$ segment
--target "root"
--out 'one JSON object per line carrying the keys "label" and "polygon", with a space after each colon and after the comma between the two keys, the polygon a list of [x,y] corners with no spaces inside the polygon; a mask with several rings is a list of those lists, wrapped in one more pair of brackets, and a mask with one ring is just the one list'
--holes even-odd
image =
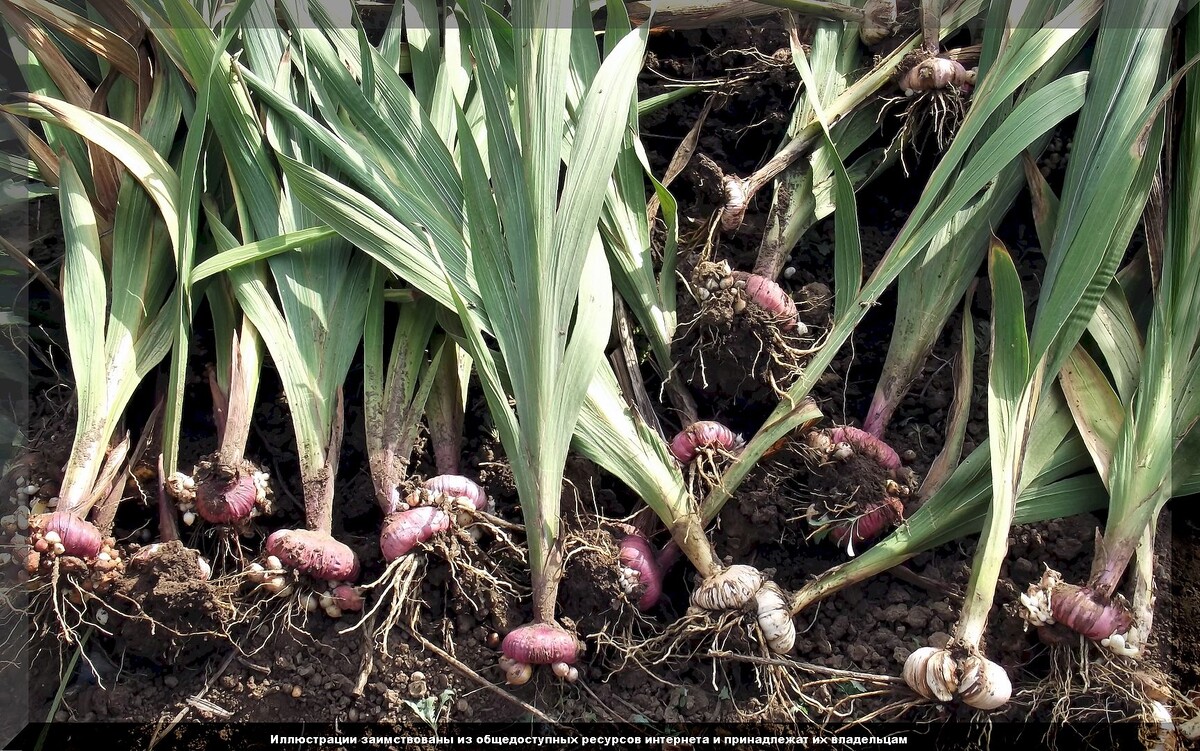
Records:
{"label": "root", "polygon": [[906,176],[910,174],[905,154],[909,151],[919,159],[925,144],[931,139],[938,152],[944,151],[957,132],[969,106],[969,96],[956,87],[919,92],[911,96],[899,96],[887,98],[879,116],[881,118],[888,112],[900,108],[896,114],[903,122],[889,149],[899,149],[901,164]]}
{"label": "root", "polygon": [[363,592],[375,592],[374,604],[366,609],[357,623],[341,631],[345,633],[360,629],[368,630],[374,641],[379,642],[383,655],[389,655],[389,637],[394,627],[403,623],[412,633],[417,633],[417,624],[422,602],[416,591],[421,585],[426,568],[426,554],[415,553],[400,557],[391,562],[379,578],[362,586]]}
{"label": "root", "polygon": [[764,384],[780,398],[801,374],[805,364],[819,348],[818,340],[805,324],[762,307],[750,299],[746,290],[747,281],[731,270],[728,263],[703,260],[712,253],[705,251],[687,279],[683,278],[684,287],[691,295],[698,309],[695,315],[679,324],[676,340],[687,350],[683,354],[692,362],[691,373],[682,372],[685,379],[689,376],[703,388],[710,388],[707,358],[715,356],[722,366],[732,365],[732,372],[740,375],[718,385],[723,389],[739,392],[756,383]]}
{"label": "root", "polygon": [[[122,584],[132,577],[124,572],[87,572],[83,575],[63,570],[60,559],[55,559],[49,573],[37,576],[27,582],[28,600],[23,611],[35,626],[31,639],[54,630],[59,641],[64,645],[79,645],[82,633],[93,631],[113,637],[122,623],[141,623],[146,625],[152,635],[161,632],[180,639],[203,638],[230,639],[225,628],[185,630],[174,628],[149,613],[142,602],[126,593]],[[213,620],[222,625],[235,610],[230,599],[214,598],[218,613]]]}
{"label": "root", "polygon": [[[357,623],[341,631],[345,633],[360,629],[369,633],[385,655],[389,654],[389,640],[393,629],[401,625],[416,633],[421,608],[425,603],[419,594],[429,565],[447,565],[454,592],[469,602],[477,612],[486,608],[485,597],[492,602],[504,598],[518,600],[527,592],[510,579],[498,559],[511,556],[519,565],[526,565],[526,553],[512,538],[508,531],[521,529],[492,515],[472,509],[474,520],[464,528],[453,528],[421,544],[421,548],[392,561],[379,578],[361,587],[362,592],[375,592],[374,603],[367,608]],[[492,542],[487,552],[482,549],[476,538],[484,539],[483,530],[487,531]]]}
{"label": "root", "polygon": [[565,576],[601,594],[598,600],[611,596],[608,600],[609,607],[601,612],[587,613],[582,625],[586,625],[586,634],[582,629],[580,636],[590,643],[606,639],[624,642],[634,640],[656,628],[656,620],[643,613],[636,605],[642,590],[627,589],[621,577],[622,568],[617,541],[603,526],[620,528],[620,524],[598,517],[591,517],[586,520],[590,527],[581,529],[577,527],[563,533],[563,544],[566,551],[563,563]]}
{"label": "root", "polygon": [[[753,617],[741,612],[704,613],[693,609],[663,632],[637,643],[602,637],[601,641],[613,657],[603,666],[614,674],[633,667],[666,684],[668,674],[707,663],[714,691],[728,690],[738,721],[818,722],[842,725],[861,711],[859,704],[878,701],[880,697],[897,697],[854,722],[864,722],[870,719],[895,719],[914,703],[900,678],[833,669],[801,662],[771,653]],[[733,675],[740,664],[749,669],[749,676]]]}
{"label": "root", "polygon": [[192,528],[192,533],[188,541],[189,546],[201,551],[211,567],[214,579],[222,578],[244,572],[255,555],[242,542],[243,533],[232,527],[221,525],[198,524]]}
{"label": "root", "polygon": [[703,498],[707,496],[711,489],[721,486],[723,474],[736,458],[736,454],[718,447],[702,447],[697,450],[697,455],[685,470],[685,479],[692,498]]}
{"label": "root", "polygon": [[1164,714],[1180,721],[1200,713],[1194,700],[1181,692],[1171,679],[1146,662],[1117,657],[1081,636],[1076,645],[1050,647],[1050,670],[1047,676],[1032,686],[1017,692],[1011,703],[1030,710],[1050,708],[1052,733],[1054,725],[1089,726],[1101,728],[1109,723],[1134,719],[1140,723],[1139,736],[1147,749],[1166,742],[1170,748],[1163,725]]}

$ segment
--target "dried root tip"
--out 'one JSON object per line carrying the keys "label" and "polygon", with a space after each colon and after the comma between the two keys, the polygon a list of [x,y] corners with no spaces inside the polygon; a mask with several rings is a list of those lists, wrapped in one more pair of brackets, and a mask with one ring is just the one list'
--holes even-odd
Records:
{"label": "dried root tip", "polygon": [[763,574],[755,568],[747,565],[733,565],[704,581],[691,595],[691,604],[703,610],[712,611],[738,610],[745,607],[764,585]]}
{"label": "dried root tip", "polygon": [[1011,682],[1002,666],[978,655],[969,655],[958,663],[948,650],[924,647],[913,652],[906,661],[903,672],[904,681],[914,691],[925,698],[947,703],[956,697],[975,709],[990,710],[998,708],[1008,702],[1011,695]]}
{"label": "dried root tip", "polygon": [[755,596],[758,624],[771,651],[777,654],[785,654],[790,652],[795,643],[796,631],[787,603],[780,588],[772,582],[767,582],[759,590]]}
{"label": "dried root tip", "polygon": [[100,552],[103,545],[103,539],[101,533],[93,524],[67,511],[58,511],[28,518],[31,531],[30,540],[36,545],[38,539],[44,539],[48,544],[48,551],[56,555],[67,555],[87,559],[95,558]]}
{"label": "dried root tip", "polygon": [[899,27],[897,19],[898,15],[896,0],[868,0],[863,7],[865,18],[859,29],[860,40],[868,47],[877,45],[893,35]]}
{"label": "dried root tip", "polygon": [[504,655],[517,664],[540,665],[552,665],[556,663],[573,664],[578,658],[581,646],[575,635],[558,625],[549,623],[532,623],[514,629],[504,639],[501,647]]}
{"label": "dried root tip", "polygon": [[690,425],[675,436],[671,443],[672,454],[681,464],[688,464],[695,458],[701,449],[710,448],[733,451],[740,447],[742,441],[729,428],[715,421],[699,421]]}
{"label": "dried root tip", "polygon": [[358,559],[352,549],[328,535],[309,530],[280,530],[271,534],[266,541],[265,548],[269,555],[276,556],[283,565],[319,579],[334,581],[351,581],[357,578],[359,571]]}
{"label": "dried root tip", "polygon": [[659,568],[653,550],[645,537],[636,532],[623,537],[619,544],[619,559],[621,566],[633,573],[632,587],[626,590],[628,594],[641,593],[636,606],[644,611],[654,607],[662,593],[662,572]]}
{"label": "dried root tip", "polygon": [[908,70],[900,79],[899,86],[908,95],[932,91],[969,86],[971,79],[967,70],[961,63],[947,58],[929,57]]}
{"label": "dried root tip", "polygon": [[747,207],[748,200],[747,195],[747,182],[743,179],[727,175],[723,180],[722,185],[724,196],[724,204],[720,213],[720,223],[723,231],[733,231],[739,228],[742,223]]}

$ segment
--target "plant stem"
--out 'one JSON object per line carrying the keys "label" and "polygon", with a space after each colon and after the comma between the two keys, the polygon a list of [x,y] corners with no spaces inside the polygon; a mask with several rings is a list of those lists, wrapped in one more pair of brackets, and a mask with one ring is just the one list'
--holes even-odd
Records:
{"label": "plant stem", "polygon": [[1156,512],[1150,525],[1148,525],[1141,536],[1135,553],[1136,559],[1134,574],[1132,605],[1134,620],[1143,639],[1147,638],[1152,628],[1155,595],[1154,573],[1155,541],[1159,516]]}
{"label": "plant stem", "polygon": [[838,20],[862,24],[865,20],[865,14],[862,8],[835,2],[825,2],[821,0],[755,0],[760,3],[772,6],[801,15],[830,20]]}
{"label": "plant stem", "polygon": [[542,566],[533,568],[531,572],[532,596],[534,612],[534,621],[542,623],[554,623],[558,589],[563,575],[563,560],[561,539],[557,539],[547,548],[543,548],[546,552]]}
{"label": "plant stem", "polygon": [[430,395],[426,415],[438,475],[459,475],[465,415],[465,408],[460,370],[460,359],[463,355],[457,344],[447,338]]}
{"label": "plant stem", "polygon": [[229,394],[227,394],[225,419],[218,456],[220,464],[226,467],[237,467],[243,462],[250,431],[255,393],[251,393],[257,383],[255,376],[259,366],[258,333],[248,318],[243,318],[241,335],[235,333],[232,351]]}
{"label": "plant stem", "polygon": [[124,483],[119,476],[126,466],[125,461],[129,451],[131,440],[127,431],[122,440],[108,451],[102,468],[94,482],[93,488],[76,514],[80,518],[86,518],[89,511],[93,511],[93,523],[101,530],[105,532],[110,530],[120,501],[123,495]]}
{"label": "plant stem", "polygon": [[160,453],[157,462],[158,466],[157,485],[157,501],[159,521],[159,538],[161,542],[172,542],[180,539],[176,510],[166,490],[163,458]]}
{"label": "plant stem", "polygon": [[82,442],[76,443],[72,450],[59,494],[59,509],[73,514],[81,518],[86,516],[92,505],[90,499],[94,490],[104,457],[100,442],[93,438],[88,438],[88,432]]}
{"label": "plant stem", "polygon": [[[895,71],[908,53],[917,47],[917,41],[915,37],[902,45],[883,60],[868,73],[850,86],[831,102],[826,103],[826,114],[831,124],[841,120],[862,106],[883,87],[889,84]],[[772,181],[808,151],[823,133],[821,123],[814,117],[778,152],[763,166],[744,180],[745,199],[748,204],[761,188]]]}
{"label": "plant stem", "polygon": [[207,369],[207,376],[211,398],[213,403],[213,416],[216,429],[218,446],[223,446],[229,406],[228,396],[221,387],[215,366],[210,365]]}
{"label": "plant stem", "polygon": [[687,514],[672,521],[670,528],[673,539],[695,567],[702,578],[707,579],[718,573],[722,567],[704,530],[704,525],[698,514]]}
{"label": "plant stem", "polygon": [[1095,569],[1089,584],[1096,597],[1105,603],[1109,600],[1120,584],[1137,549],[1143,542],[1143,538],[1148,532],[1152,534],[1153,525],[1163,504],[1170,494],[1169,489],[1164,486],[1121,518],[1118,524],[1107,527],[1100,547],[1097,551]]}
{"label": "plant stem", "polygon": [[329,442],[325,450],[325,461],[316,477],[304,478],[306,509],[306,523],[309,529],[327,535],[332,535],[333,501],[344,426],[344,403],[342,389],[339,385],[336,392],[335,403]]}
{"label": "plant stem", "polygon": [[934,56],[940,52],[941,10],[942,0],[921,0],[921,21],[923,42],[925,50],[929,55]]}

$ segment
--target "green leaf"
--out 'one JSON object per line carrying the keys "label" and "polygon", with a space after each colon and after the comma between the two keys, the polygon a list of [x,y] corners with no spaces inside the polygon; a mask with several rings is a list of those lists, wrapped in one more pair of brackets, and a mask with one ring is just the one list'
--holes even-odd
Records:
{"label": "green leaf", "polygon": [[194,285],[213,276],[240,266],[268,259],[281,253],[302,250],[338,235],[334,229],[327,227],[314,227],[286,233],[267,239],[242,245],[223,251],[196,265],[192,268],[190,282]]}
{"label": "green leaf", "polygon": [[1118,435],[1124,420],[1124,408],[1112,386],[1100,368],[1081,346],[1077,346],[1068,358],[1059,374],[1059,380],[1076,425],[1095,464],[1097,472],[1107,486],[1111,462]]}
{"label": "green leaf", "polygon": [[74,455],[85,440],[100,440],[88,436],[98,415],[104,415],[106,368],[106,359],[104,355],[107,280],[104,275],[96,217],[82,181],[72,162],[63,160],[59,194],[65,246],[62,290],[67,338],[75,382],[79,417]]}
{"label": "green leaf", "polygon": [[165,219],[173,250],[179,248],[177,207],[180,188],[177,175],[153,147],[127,126],[114,120],[80,108],[66,102],[36,95],[28,95],[28,100],[35,106],[7,105],[1,109],[22,116],[53,122],[76,132],[116,158],[143,187],[158,207]]}
{"label": "green leaf", "polygon": [[807,91],[807,102],[821,126],[826,146],[829,150],[834,178],[835,212],[835,318],[845,317],[848,308],[853,305],[861,287],[863,263],[854,187],[845,169],[820,101],[817,82],[802,47],[798,44],[793,44],[793,57]]}
{"label": "green leaf", "polygon": [[1033,405],[1040,396],[1041,374],[1030,372],[1029,341],[1024,312],[1025,304],[1018,274],[1007,251],[997,238],[993,238],[989,250],[989,274],[992,286],[993,312],[988,391],[988,419],[992,482],[992,496],[985,527],[975,554],[960,621],[956,627],[955,637],[965,644],[978,647],[994,598],[1000,570],[1008,544],[1008,532],[1015,514],[1022,481],[1024,455],[1034,412]]}

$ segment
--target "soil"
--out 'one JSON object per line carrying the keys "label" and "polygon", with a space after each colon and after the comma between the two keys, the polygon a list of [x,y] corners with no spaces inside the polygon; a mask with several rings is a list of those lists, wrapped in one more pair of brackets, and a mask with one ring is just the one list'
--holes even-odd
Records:
{"label": "soil", "polygon": [[[764,693],[756,663],[701,654],[647,665],[624,661],[613,642],[649,639],[686,614],[692,574],[681,564],[667,572],[663,600],[647,613],[638,613],[620,586],[613,563],[620,533],[598,519],[625,519],[638,508],[631,492],[584,460],[570,460],[563,502],[569,553],[558,600],[563,621],[587,641],[578,685],[563,684],[542,670],[526,686],[504,689],[497,642],[504,633],[529,619],[526,566],[488,531],[476,546],[441,547],[429,552],[411,601],[417,628],[395,627],[383,644],[356,615],[310,617],[249,632],[229,628],[223,609],[235,601],[222,586],[198,580],[194,558],[172,545],[141,569],[133,564],[117,591],[138,608],[113,610],[107,629],[92,631],[81,646],[60,648],[57,633],[34,634],[34,656],[29,677],[30,716],[66,720],[311,722],[372,721],[420,731],[428,722],[527,719],[530,705],[553,719],[631,723],[785,718],[778,697]],[[907,690],[869,676],[897,676],[912,649],[948,641],[968,578],[975,540],[965,539],[917,556],[904,568],[847,588],[800,615],[793,658],[812,669],[792,676],[808,697],[852,720],[903,704],[882,718],[969,720],[975,714],[961,707],[910,704]],[[642,98],[663,92],[668,81],[737,77],[717,95],[697,147],[729,174],[746,175],[772,155],[783,137],[798,83],[782,27],[776,22],[654,34],[639,92]],[[732,560],[759,567],[789,592],[845,559],[843,550],[814,538],[805,516],[815,496],[833,490],[788,448],[749,479],[715,524],[714,547]],[[1050,565],[1072,582],[1087,579],[1099,518],[1091,515],[1014,528],[985,648],[1013,677],[1019,696],[992,720],[1051,719],[1051,707],[1028,699],[1071,646],[1046,646],[1016,615],[1017,596]],[[1160,562],[1166,573],[1149,664],[1178,679],[1178,689],[1200,699],[1200,561],[1195,543],[1200,517],[1181,502],[1173,526],[1163,524]],[[62,325],[56,300],[36,283],[29,288],[31,410],[28,437],[37,462],[19,473],[52,492],[73,431]],[[270,529],[301,526],[304,518],[296,450],[281,385],[269,366],[264,375],[247,457],[271,473],[276,508],[245,538],[223,538],[199,527],[184,530],[185,541],[211,559],[254,553]],[[362,437],[361,368],[357,365],[345,386],[347,421],[333,534],[360,555],[365,583],[385,574],[376,542],[382,516],[374,500]],[[953,386],[950,363],[959,346],[956,313],[884,436],[919,478],[941,448]],[[813,392],[830,424],[851,424],[866,412],[886,352],[895,297],[888,296],[875,307]],[[775,404],[763,382],[744,389],[746,352],[705,364],[725,384],[710,390],[690,384],[701,413],[749,436]],[[869,272],[909,212],[924,176],[919,164],[909,177],[894,169],[859,197],[864,259]],[[522,524],[515,486],[479,394],[471,395],[464,455],[506,525]],[[202,331],[193,350],[181,466],[188,467],[217,448],[204,367],[212,360],[211,332]],[[807,234],[786,263],[796,272],[780,282],[793,299],[817,301],[832,287],[832,223],[826,220]],[[695,94],[647,117],[642,130],[653,172],[660,175],[705,103]],[[120,507],[113,535],[131,551],[159,538],[152,496],[135,485]],[[735,269],[752,269],[769,201],[766,190],[751,205],[741,228],[711,249]],[[1026,283],[1033,289],[1043,268],[1027,206],[1019,205],[998,232],[1015,254]],[[986,437],[986,294],[979,294],[973,306],[980,345],[964,456]],[[671,186],[681,206],[681,226],[702,238],[718,199],[693,169]],[[522,597],[496,596],[446,563],[452,549],[519,588]],[[31,232],[35,261],[62,256],[51,204],[38,204]],[[126,423],[137,429],[153,407],[153,383],[137,394]],[[800,308],[815,336],[828,324],[828,309],[816,303]],[[703,241],[683,246],[680,269],[694,266]],[[417,478],[433,475],[433,456],[425,451],[412,469]],[[860,678],[818,685],[830,670],[854,671]],[[753,654],[736,633],[721,647],[732,653]],[[1131,718],[1139,708],[1118,701],[1115,711]],[[814,704],[808,719],[832,717]],[[728,335],[749,341],[736,325]]]}

